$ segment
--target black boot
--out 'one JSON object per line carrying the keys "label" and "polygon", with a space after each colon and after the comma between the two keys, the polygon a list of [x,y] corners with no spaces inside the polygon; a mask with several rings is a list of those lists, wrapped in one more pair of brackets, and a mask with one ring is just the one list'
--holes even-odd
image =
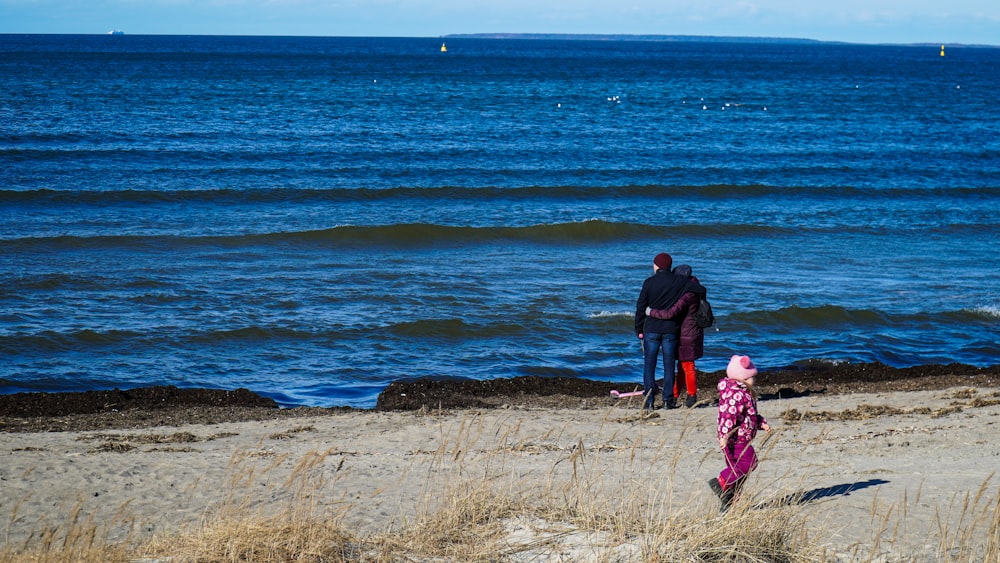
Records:
{"label": "black boot", "polygon": [[697,396],[695,395],[687,395],[687,397],[685,401],[685,407],[690,408],[694,407],[697,402]]}
{"label": "black boot", "polygon": [[739,495],[747,478],[744,476],[728,486],[720,497],[721,504],[720,509],[721,512],[726,512]]}
{"label": "black boot", "polygon": [[654,389],[645,391],[643,397],[644,404],[643,405],[643,410],[650,411],[654,409],[654,403],[655,395],[658,389],[654,387]]}
{"label": "black boot", "polygon": [[677,409],[676,398],[672,397],[664,397],[663,409]]}
{"label": "black boot", "polygon": [[724,512],[728,511],[732,504],[735,498],[736,491],[734,487],[730,487],[722,492],[720,496],[720,511]]}
{"label": "black boot", "polygon": [[713,478],[708,481],[708,484],[717,497],[721,499],[724,493],[724,490],[719,482],[718,478]]}

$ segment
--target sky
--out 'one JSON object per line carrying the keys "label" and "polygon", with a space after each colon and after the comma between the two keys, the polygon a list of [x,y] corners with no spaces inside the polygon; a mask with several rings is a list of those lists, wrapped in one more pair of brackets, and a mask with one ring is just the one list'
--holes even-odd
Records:
{"label": "sky", "polygon": [[631,34],[734,36],[798,38],[861,43],[952,43],[1000,45],[1000,0],[697,0],[217,0],[0,0],[0,33],[102,34],[117,28],[129,34],[438,37],[450,34],[488,33]]}

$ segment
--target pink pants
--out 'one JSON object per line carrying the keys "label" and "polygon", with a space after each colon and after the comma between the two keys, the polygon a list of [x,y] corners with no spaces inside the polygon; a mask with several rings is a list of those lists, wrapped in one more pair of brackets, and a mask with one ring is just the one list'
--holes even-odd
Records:
{"label": "pink pants", "polygon": [[741,479],[747,475],[756,468],[758,461],[755,451],[750,443],[734,443],[727,445],[724,451],[727,467],[720,472],[719,478],[719,482],[723,489],[727,489],[733,486]]}

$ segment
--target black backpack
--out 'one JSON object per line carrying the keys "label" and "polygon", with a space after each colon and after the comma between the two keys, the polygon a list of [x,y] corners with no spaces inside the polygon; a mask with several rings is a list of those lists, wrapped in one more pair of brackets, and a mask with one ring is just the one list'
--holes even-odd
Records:
{"label": "black backpack", "polygon": [[710,304],[705,297],[700,297],[699,306],[693,317],[697,325],[701,328],[706,328],[711,327],[714,323],[714,315]]}

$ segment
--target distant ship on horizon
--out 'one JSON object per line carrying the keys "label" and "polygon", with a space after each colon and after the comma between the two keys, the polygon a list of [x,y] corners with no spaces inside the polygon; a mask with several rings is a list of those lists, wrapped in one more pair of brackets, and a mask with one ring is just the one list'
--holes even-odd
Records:
{"label": "distant ship on horizon", "polygon": [[108,32],[107,34],[110,35],[123,35],[125,34],[123,30],[116,29],[112,29],[114,30]]}

